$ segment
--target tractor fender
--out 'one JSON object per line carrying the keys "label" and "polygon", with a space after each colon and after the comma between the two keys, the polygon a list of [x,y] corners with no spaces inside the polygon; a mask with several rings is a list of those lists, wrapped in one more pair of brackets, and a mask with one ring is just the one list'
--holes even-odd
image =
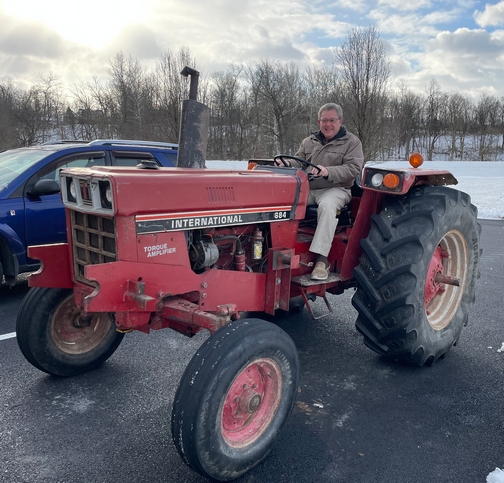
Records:
{"label": "tractor fender", "polygon": [[[366,189],[383,193],[400,195],[408,193],[412,187],[424,185],[437,186],[455,185],[459,182],[449,170],[438,170],[414,168],[390,168],[392,169],[382,168],[370,167],[364,169],[362,178],[363,182],[363,188]],[[377,186],[375,175],[382,176],[384,180],[388,174],[395,175],[399,178],[399,184],[393,188],[387,187],[383,184]]]}

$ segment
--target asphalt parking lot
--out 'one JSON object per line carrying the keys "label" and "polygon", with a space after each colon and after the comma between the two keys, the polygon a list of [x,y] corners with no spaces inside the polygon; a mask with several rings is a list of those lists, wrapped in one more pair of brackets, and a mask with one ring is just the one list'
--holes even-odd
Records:
{"label": "asphalt parking lot", "polygon": [[[502,403],[502,387],[504,371],[504,326],[502,316],[502,295],[504,288],[504,222],[483,220],[481,274],[477,287],[477,300],[471,311],[469,326],[463,332],[459,343],[444,360],[429,368],[415,368],[385,360],[364,347],[354,325],[356,314],[350,303],[352,292],[330,298],[335,312],[330,316],[313,322],[306,311],[278,322],[294,340],[299,351],[302,371],[296,407],[269,458],[237,481],[241,483],[285,483],[345,482],[368,483],[485,482],[487,475],[497,467],[504,468],[504,411]],[[76,378],[55,378],[40,372],[23,359],[14,336],[16,312],[28,288],[22,280],[15,288],[0,287],[0,482],[53,483],[123,482],[203,483],[208,480],[192,472],[180,459],[171,441],[170,426],[171,405],[178,381],[192,355],[208,335],[202,332],[191,340],[167,329],[149,334],[129,333],[119,348],[102,368]]]}

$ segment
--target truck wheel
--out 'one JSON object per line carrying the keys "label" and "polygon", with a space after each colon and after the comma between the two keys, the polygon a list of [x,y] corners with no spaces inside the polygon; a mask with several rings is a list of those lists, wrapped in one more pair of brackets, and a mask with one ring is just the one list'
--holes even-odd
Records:
{"label": "truck wheel", "polygon": [[359,286],[351,302],[359,313],[356,325],[357,329],[364,337],[364,344],[383,356],[421,366],[425,364],[430,365],[445,355],[458,340],[463,326],[467,325],[469,305],[475,300],[475,282],[479,275],[478,268],[480,254],[479,245],[480,226],[477,222],[477,209],[471,202],[467,194],[446,187],[424,186],[413,190],[408,195],[386,199],[381,213],[373,216],[369,236],[361,241],[363,252],[359,264],[353,272]]}
{"label": "truck wheel", "polygon": [[38,288],[32,288],[25,297],[18,312],[16,327],[16,332],[18,344],[25,358],[35,367],[50,374],[58,376],[72,376],[84,373],[97,368],[112,355],[119,345],[124,334],[117,332],[112,317],[107,313],[100,313],[90,314],[92,316],[88,326],[81,327],[77,326],[81,312],[74,302],[73,291],[68,289]]}
{"label": "truck wheel", "polygon": [[222,328],[209,338],[195,354],[184,373],[175,395],[172,414],[172,437],[179,454],[187,465],[204,476],[221,481],[233,480],[253,468],[267,456],[293,408],[298,385],[299,363],[297,351],[292,340],[283,330],[271,323],[258,319],[240,319]]}

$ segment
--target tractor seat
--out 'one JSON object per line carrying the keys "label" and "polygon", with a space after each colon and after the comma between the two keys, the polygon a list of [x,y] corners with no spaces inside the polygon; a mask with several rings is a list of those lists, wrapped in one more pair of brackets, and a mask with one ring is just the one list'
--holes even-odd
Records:
{"label": "tractor seat", "polygon": [[[352,198],[348,204],[341,208],[335,215],[340,221],[347,220],[350,222],[350,216],[351,212],[352,200],[355,197],[361,197],[363,192],[361,181],[361,176],[359,175],[355,180],[354,184],[351,188]],[[306,206],[305,220],[316,219],[317,217],[317,210],[318,206],[315,204]]]}
{"label": "tractor seat", "polygon": [[[317,218],[317,211],[318,205],[314,204],[312,205],[307,205],[306,209],[305,218],[306,219]],[[336,212],[336,217],[339,217],[338,218],[343,214],[351,211],[351,205],[352,201],[349,202],[349,203]]]}

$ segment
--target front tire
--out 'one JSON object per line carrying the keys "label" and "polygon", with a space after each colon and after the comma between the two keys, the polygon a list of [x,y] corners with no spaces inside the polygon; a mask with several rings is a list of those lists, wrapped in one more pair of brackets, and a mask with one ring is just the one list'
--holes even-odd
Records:
{"label": "front tire", "polygon": [[106,313],[99,313],[91,314],[89,326],[81,327],[76,324],[82,311],[74,303],[73,290],[65,289],[41,288],[32,288],[23,300],[18,313],[16,325],[16,332],[18,344],[25,358],[35,367],[47,373],[58,376],[73,376],[90,371],[98,367],[112,355],[122,340],[124,334],[117,332],[110,314]]}
{"label": "front tire", "polygon": [[237,478],[261,462],[272,448],[294,405],[299,375],[299,363],[297,351],[292,340],[283,330],[271,323],[258,319],[241,319],[220,329],[205,342],[192,359],[181,380],[176,393],[172,413],[172,437],[179,454],[187,465],[204,476],[221,481],[228,481]]}
{"label": "front tire", "polygon": [[431,364],[445,355],[458,340],[463,326],[467,325],[469,305],[474,302],[480,252],[479,245],[480,226],[477,222],[477,210],[467,194],[445,187],[426,186],[415,189],[406,196],[386,198],[381,214],[373,216],[369,236],[361,241],[363,254],[354,272],[358,287],[352,301],[359,314],[355,327],[364,337],[364,344],[383,356],[417,365]]}

